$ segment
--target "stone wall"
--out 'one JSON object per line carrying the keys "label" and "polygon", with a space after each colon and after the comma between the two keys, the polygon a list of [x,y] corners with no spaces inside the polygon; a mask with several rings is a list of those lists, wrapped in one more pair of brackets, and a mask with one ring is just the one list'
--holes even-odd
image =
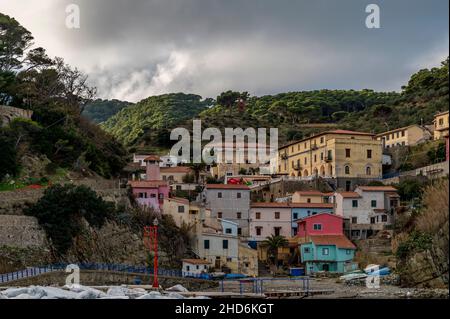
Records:
{"label": "stone wall", "polygon": [[28,110],[12,107],[0,105],[0,127],[8,125],[13,119],[18,118],[24,118],[31,119],[33,112],[30,110]]}
{"label": "stone wall", "polygon": [[20,248],[37,247],[41,247],[46,246],[46,235],[44,230],[40,227],[36,218],[27,216],[0,215],[0,246],[12,246]]}
{"label": "stone wall", "polygon": [[[151,284],[153,281],[153,276],[148,275],[107,271],[100,271],[80,270],[80,284],[87,286],[98,286],[119,285],[126,284],[130,285],[135,284],[136,277],[140,279],[142,284]],[[219,283],[215,281],[210,281],[197,279],[183,278],[178,278],[159,276],[158,279],[160,285],[164,288],[168,288],[177,284],[180,284],[189,290],[194,291],[200,291],[218,287]],[[39,285],[46,286],[53,285],[64,286],[66,278],[68,274],[62,271],[58,271],[30,278],[23,279],[8,283],[8,286],[22,286]]]}
{"label": "stone wall", "polygon": [[23,209],[34,203],[36,203],[43,195],[44,190],[40,189],[31,189],[29,190],[21,190],[4,192],[0,192],[0,215],[23,215]]}

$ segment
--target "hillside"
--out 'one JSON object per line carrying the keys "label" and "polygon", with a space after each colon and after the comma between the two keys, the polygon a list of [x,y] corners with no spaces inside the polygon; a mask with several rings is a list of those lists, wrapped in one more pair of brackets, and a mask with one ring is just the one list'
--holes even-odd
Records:
{"label": "hillside", "polygon": [[186,120],[196,116],[207,108],[211,103],[211,99],[202,100],[202,97],[194,94],[174,93],[150,97],[124,109],[101,125],[105,130],[113,135],[120,141],[127,145],[136,145],[144,141],[162,146],[167,146],[167,140],[169,140],[170,130]]}
{"label": "hillside", "polygon": [[106,100],[98,99],[86,105],[82,115],[86,117],[95,123],[100,123],[104,122],[116,114],[124,108],[134,104],[129,102],[116,100],[117,99],[110,100]]}
{"label": "hillside", "polygon": [[[194,95],[172,94],[149,98],[135,105],[124,109],[104,124],[104,129],[129,146],[169,148],[172,144],[168,137],[172,128],[180,125],[192,130],[192,119],[198,115],[202,120],[202,128],[215,127],[222,129],[226,127],[279,127],[279,144],[299,139],[314,133],[330,128],[339,128],[378,133],[394,128],[420,123],[431,124],[435,113],[439,111],[448,110],[448,59],[439,67],[421,70],[413,75],[400,93],[392,92],[377,92],[368,89],[359,91],[351,90],[322,90],[284,93],[251,98],[247,92],[237,92],[227,91],[218,96],[213,107],[206,108],[213,100],[209,98],[208,103],[201,103],[201,97]],[[193,97],[194,109],[191,109],[189,98],[186,104],[186,97]]]}

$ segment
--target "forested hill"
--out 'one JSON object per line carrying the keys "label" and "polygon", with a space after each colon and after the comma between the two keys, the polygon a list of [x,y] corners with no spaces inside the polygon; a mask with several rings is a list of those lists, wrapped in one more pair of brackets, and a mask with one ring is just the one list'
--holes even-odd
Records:
{"label": "forested hill", "polygon": [[133,103],[122,101],[115,99],[111,100],[107,100],[97,99],[87,105],[84,109],[82,115],[88,118],[92,121],[96,123],[100,123],[104,122],[116,114],[124,108],[132,105]]}
{"label": "forested hill", "polygon": [[170,136],[170,129],[184,122],[197,116],[209,106],[213,104],[213,99],[202,100],[201,96],[192,94],[176,93],[150,97],[124,109],[101,125],[106,131],[112,134],[126,145],[132,145],[141,142],[143,138],[148,143],[158,143],[160,140],[163,147]]}
{"label": "forested hill", "polygon": [[169,148],[172,143],[169,139],[170,130],[176,125],[182,125],[188,129],[192,128],[192,119],[197,116],[201,118],[203,128],[212,127],[224,128],[229,127],[279,127],[279,144],[298,139],[331,127],[377,133],[398,127],[422,123],[431,125],[435,112],[449,109],[448,88],[448,59],[439,67],[421,70],[413,75],[400,93],[392,92],[376,92],[372,90],[322,90],[284,93],[251,98],[247,92],[238,92],[228,91],[223,93],[214,100],[201,101],[201,97],[194,95],[172,94],[149,98],[135,105],[124,109],[104,124],[104,129],[112,134],[129,146],[146,146],[162,148]]}

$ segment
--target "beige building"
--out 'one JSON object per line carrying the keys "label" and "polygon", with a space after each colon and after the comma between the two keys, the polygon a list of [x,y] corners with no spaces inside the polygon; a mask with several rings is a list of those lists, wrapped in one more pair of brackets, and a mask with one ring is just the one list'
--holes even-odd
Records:
{"label": "beige building", "polygon": [[434,124],[434,139],[437,140],[445,137],[449,135],[449,111],[444,111],[446,112],[442,112],[435,115]]}
{"label": "beige building", "polygon": [[430,132],[427,128],[417,125],[409,125],[411,126],[396,129],[376,135],[376,139],[382,142],[383,148],[390,148],[398,146],[411,146],[419,144],[431,139],[432,136]]}
{"label": "beige building", "polygon": [[376,139],[374,134],[342,130],[336,130],[334,131],[328,131],[284,146],[279,149],[278,170],[278,174],[304,178],[320,177],[331,180],[334,180],[336,187],[351,190],[357,182],[359,183],[364,180],[376,180],[382,178],[382,143]]}
{"label": "beige building", "polygon": [[334,193],[323,193],[319,191],[315,190],[310,190],[308,191],[299,191],[295,192],[292,196],[292,203],[312,203],[316,204],[321,203],[327,203],[331,202],[330,198],[332,198],[333,194]]}
{"label": "beige building", "polygon": [[176,183],[180,184],[184,183],[183,179],[186,175],[193,174],[194,174],[191,168],[183,166],[179,166],[175,167],[164,167],[160,169],[160,172],[162,180],[167,181],[170,183]]}
{"label": "beige building", "polygon": [[258,276],[258,251],[255,249],[253,249],[244,243],[239,243],[238,249],[239,261],[238,267],[239,265],[238,273],[247,275],[248,276],[254,277]]}
{"label": "beige building", "polygon": [[177,226],[180,227],[184,224],[188,225],[197,226],[195,227],[201,226],[202,221],[206,219],[210,218],[211,212],[210,210],[204,209],[193,203],[190,203],[188,199],[180,198],[173,197],[171,198],[165,198],[163,206],[163,214],[172,216]]}

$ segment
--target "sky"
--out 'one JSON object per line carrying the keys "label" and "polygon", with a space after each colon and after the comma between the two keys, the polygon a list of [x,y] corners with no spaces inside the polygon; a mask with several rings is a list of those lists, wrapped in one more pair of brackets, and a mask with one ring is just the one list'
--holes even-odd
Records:
{"label": "sky", "polygon": [[[175,92],[195,93],[205,97],[215,97],[225,90],[247,91],[258,96],[284,92],[323,89],[372,89],[378,91],[400,91],[412,74],[423,68],[438,66],[449,54],[449,0],[443,0],[179,0],[0,0],[0,12],[13,17],[34,34],[36,46],[46,47],[49,55],[63,57],[66,62],[88,74],[90,83],[98,88],[99,97],[136,102],[149,96]],[[376,3],[380,9],[380,29],[366,28],[366,5]],[[75,3],[80,9],[80,28],[71,29],[66,26],[66,7]]]}

